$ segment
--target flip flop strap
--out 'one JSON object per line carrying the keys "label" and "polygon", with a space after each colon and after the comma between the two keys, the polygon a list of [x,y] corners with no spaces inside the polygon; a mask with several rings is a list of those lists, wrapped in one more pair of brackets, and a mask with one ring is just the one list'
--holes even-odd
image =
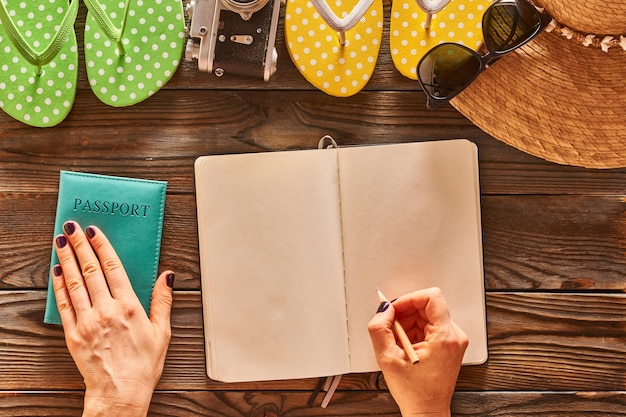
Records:
{"label": "flip flop strap", "polygon": [[338,32],[344,32],[353,28],[360,20],[373,3],[373,0],[360,0],[348,15],[344,18],[339,18],[330,7],[325,0],[310,0],[311,2],[318,11],[326,23],[334,30]]}
{"label": "flip flop strap", "polygon": [[130,0],[126,0],[122,24],[121,28],[117,28],[113,23],[106,12],[97,0],[83,0],[89,11],[107,37],[111,40],[118,43],[121,41],[125,26],[129,8]]}
{"label": "flip flop strap", "polygon": [[442,10],[451,0],[416,0],[416,2],[420,8],[424,11],[428,13],[436,13]]}
{"label": "flip flop strap", "polygon": [[46,64],[53,60],[54,58],[64,46],[69,38],[70,31],[74,29],[73,25],[77,17],[79,5],[79,0],[71,0],[69,7],[64,16],[59,28],[46,48],[39,52],[34,49],[23,36],[9,15],[3,0],[0,0],[0,20],[9,39],[21,55],[31,64],[35,66],[41,66]]}

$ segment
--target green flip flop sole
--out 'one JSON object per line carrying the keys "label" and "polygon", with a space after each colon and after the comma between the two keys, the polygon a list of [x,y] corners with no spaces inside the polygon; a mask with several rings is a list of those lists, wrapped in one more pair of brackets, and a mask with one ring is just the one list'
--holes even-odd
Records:
{"label": "green flip flop sole", "polygon": [[[84,36],[84,50],[87,74],[92,91],[103,103],[116,107],[121,107],[133,105],[146,99],[155,93],[169,81],[178,68],[183,52],[185,39],[183,6],[181,0],[125,0],[131,3],[118,0],[92,0],[86,3],[89,9],[86,21]],[[120,52],[117,42],[110,36],[115,31],[103,24],[103,18],[113,25],[121,39],[124,51]]]}
{"label": "green flip flop sole", "polygon": [[[55,126],[66,118],[73,105],[76,92],[78,65],[78,52],[76,36],[73,30],[74,15],[66,21],[69,29],[66,36],[54,39],[70,7],[68,0],[44,0],[32,1],[0,0],[4,2],[6,14],[0,26],[0,108],[14,119],[35,127],[48,127]],[[41,65],[41,73],[37,75],[37,67],[27,59],[10,35],[11,25],[27,45],[25,48],[35,50],[50,50],[49,46],[51,42],[60,42],[58,52],[54,51],[52,60],[43,58],[46,63]]]}

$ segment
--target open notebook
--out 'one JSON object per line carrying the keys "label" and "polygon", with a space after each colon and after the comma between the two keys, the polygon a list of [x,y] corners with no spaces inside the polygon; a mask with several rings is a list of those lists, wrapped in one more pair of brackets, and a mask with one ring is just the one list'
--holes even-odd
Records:
{"label": "open notebook", "polygon": [[433,142],[199,157],[195,165],[204,324],[208,375],[213,379],[228,382],[271,380],[314,377],[378,370],[366,326],[380,304],[375,290],[378,286],[390,299],[425,287],[438,286],[443,289],[454,319],[469,336],[470,342],[463,364],[483,363],[487,357],[487,344],[482,257],[477,147],[466,139]]}

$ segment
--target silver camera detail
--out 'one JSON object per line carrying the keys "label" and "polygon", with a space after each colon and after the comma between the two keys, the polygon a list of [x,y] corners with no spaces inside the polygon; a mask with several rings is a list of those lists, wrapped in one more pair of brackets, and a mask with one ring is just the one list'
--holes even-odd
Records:
{"label": "silver camera detail", "polygon": [[275,44],[281,0],[191,0],[186,7],[188,39],[184,58],[189,61],[197,60],[199,71],[212,72],[219,77],[225,74],[233,74],[258,78],[268,81],[276,71],[277,55]]}

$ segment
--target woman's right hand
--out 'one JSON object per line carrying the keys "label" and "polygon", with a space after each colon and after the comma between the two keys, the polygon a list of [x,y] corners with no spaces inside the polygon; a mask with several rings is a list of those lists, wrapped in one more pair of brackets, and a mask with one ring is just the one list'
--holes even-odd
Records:
{"label": "woman's right hand", "polygon": [[[382,371],[390,391],[399,406],[403,416],[450,416],[450,405],[455,388],[463,356],[468,344],[467,336],[450,317],[447,303],[441,290],[437,288],[430,288],[404,295],[390,304],[382,303],[377,313],[369,323],[368,328],[378,364]],[[416,365],[412,364],[393,333],[393,319],[398,320],[406,332],[420,360]]]}

